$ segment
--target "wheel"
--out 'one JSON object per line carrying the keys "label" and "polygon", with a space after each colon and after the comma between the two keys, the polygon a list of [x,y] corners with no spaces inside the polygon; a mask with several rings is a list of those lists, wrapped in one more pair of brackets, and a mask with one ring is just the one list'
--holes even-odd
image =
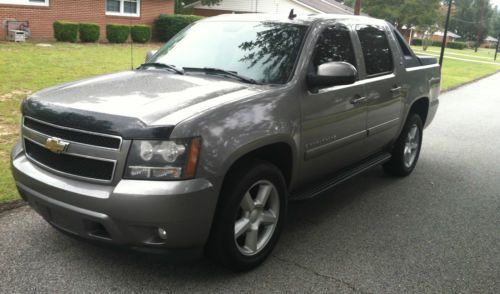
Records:
{"label": "wheel", "polygon": [[244,164],[233,170],[222,188],[221,196],[208,246],[208,254],[217,261],[234,270],[241,271],[252,269],[262,263],[271,252],[278,240],[284,225],[287,207],[286,184],[281,171],[275,166],[267,162],[257,161],[257,162]]}
{"label": "wheel", "polygon": [[419,115],[411,113],[399,137],[396,142],[392,151],[392,156],[391,160],[384,164],[384,171],[388,174],[395,176],[404,177],[409,175],[414,169],[417,163],[419,156],[422,143],[423,131],[423,124]]}

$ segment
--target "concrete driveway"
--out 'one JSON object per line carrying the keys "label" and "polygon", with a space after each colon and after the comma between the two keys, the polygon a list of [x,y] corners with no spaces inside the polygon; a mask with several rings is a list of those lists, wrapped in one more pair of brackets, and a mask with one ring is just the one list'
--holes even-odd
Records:
{"label": "concrete driveway", "polygon": [[72,239],[54,230],[28,207],[13,210],[0,215],[0,292],[286,292],[437,293],[500,293],[500,75],[496,75],[476,83],[442,95],[440,108],[435,121],[425,133],[421,159],[413,175],[404,179],[386,178],[380,167],[352,180],[316,199],[291,204],[287,227],[271,258],[259,268],[249,273],[232,273],[205,260],[183,263],[177,263],[155,255],[147,255],[96,246]]}

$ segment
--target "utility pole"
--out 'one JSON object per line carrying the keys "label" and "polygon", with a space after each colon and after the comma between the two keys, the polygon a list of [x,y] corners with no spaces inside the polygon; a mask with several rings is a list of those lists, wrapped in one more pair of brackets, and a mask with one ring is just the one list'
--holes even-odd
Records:
{"label": "utility pole", "polygon": [[354,15],[360,15],[361,5],[361,0],[356,0],[354,8]]}
{"label": "utility pole", "polygon": [[480,17],[480,22],[478,27],[477,38],[477,42],[475,48],[475,52],[479,51],[478,50],[478,47],[481,45],[482,39],[483,25],[484,13],[485,5],[484,0],[480,0],[481,4]]}
{"label": "utility pole", "polygon": [[497,38],[497,44],[495,52],[494,61],[496,61],[499,48],[500,40],[500,34]]}
{"label": "utility pole", "polygon": [[440,56],[439,63],[441,67],[443,63],[444,53],[447,41],[447,36],[449,24],[450,17],[451,13],[451,9],[453,0],[448,0],[448,9],[447,14],[444,31],[443,37],[443,41],[442,43]]}

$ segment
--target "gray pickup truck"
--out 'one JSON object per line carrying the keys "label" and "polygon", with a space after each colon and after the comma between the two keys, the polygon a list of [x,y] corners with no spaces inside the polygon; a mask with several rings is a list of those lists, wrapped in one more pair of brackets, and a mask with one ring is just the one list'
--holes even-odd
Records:
{"label": "gray pickup truck", "polygon": [[272,251],[284,226],[288,200],[313,197],[370,168],[381,164],[389,175],[406,176],[415,168],[419,155],[424,127],[430,124],[437,110],[440,84],[440,68],[435,59],[417,57],[396,29],[385,21],[364,17],[325,15],[290,18],[261,14],[217,16],[197,22],[176,35],[140,67],[134,70],[95,77],[47,89],[29,96],[22,104],[22,136],[12,152],[12,170],[20,195],[56,229],[84,238],[144,250],[180,253],[203,252],[235,270],[247,270],[260,264]]}

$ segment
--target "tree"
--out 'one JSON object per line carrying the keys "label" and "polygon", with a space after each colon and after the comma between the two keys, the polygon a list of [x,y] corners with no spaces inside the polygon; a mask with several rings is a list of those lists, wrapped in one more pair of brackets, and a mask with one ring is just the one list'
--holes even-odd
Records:
{"label": "tree", "polygon": [[496,38],[500,38],[500,8],[498,7],[497,6],[492,15],[492,17],[490,21],[489,28],[490,35],[494,36]]}
{"label": "tree", "polygon": [[373,17],[384,19],[392,23],[400,29],[404,26],[410,27],[417,26],[430,26],[436,23],[439,14],[440,0],[363,0],[362,11]]}
{"label": "tree", "polygon": [[[175,12],[180,14],[189,13],[190,13],[190,11],[186,11],[184,10],[184,6],[191,4],[200,0],[175,0]],[[201,4],[211,6],[219,4],[222,0],[201,0]]]}
{"label": "tree", "polygon": [[464,40],[474,42],[474,48],[477,49],[488,35],[491,25],[491,20],[495,11],[488,0],[454,0],[454,4],[456,8],[456,12],[450,21],[450,29],[460,35]]}

